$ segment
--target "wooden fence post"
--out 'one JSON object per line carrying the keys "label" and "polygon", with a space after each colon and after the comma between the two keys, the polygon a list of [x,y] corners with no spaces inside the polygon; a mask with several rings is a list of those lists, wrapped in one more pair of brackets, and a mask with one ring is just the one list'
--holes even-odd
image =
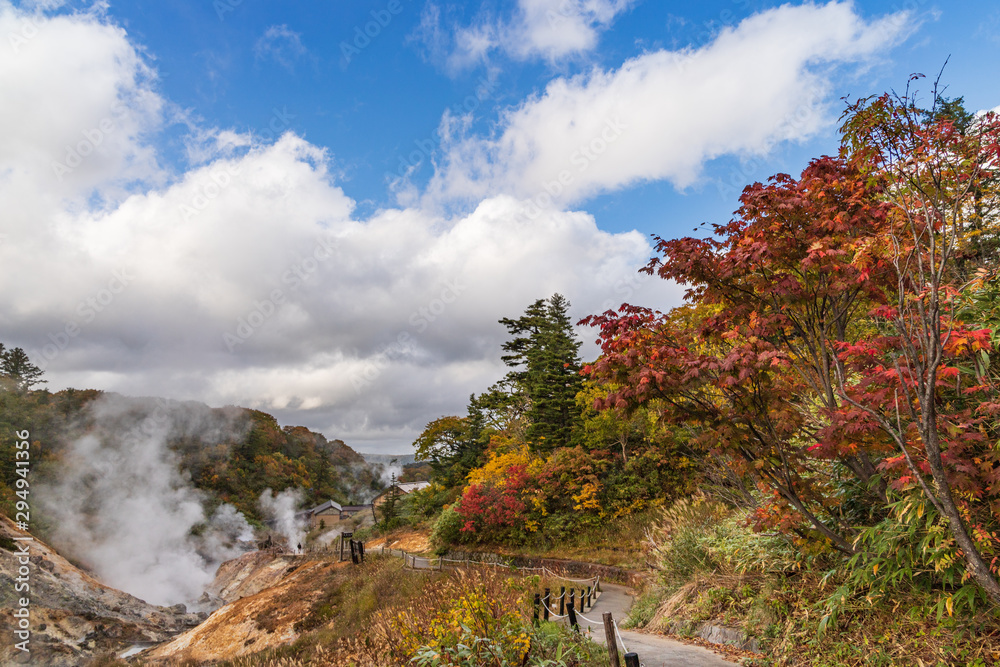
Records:
{"label": "wooden fence post", "polygon": [[571,608],[575,607],[575,589],[571,588],[570,587],[569,594],[568,608]]}
{"label": "wooden fence post", "polygon": [[560,590],[559,605],[559,614],[560,616],[564,615],[565,609],[566,597],[565,599],[566,589],[563,585]]}
{"label": "wooden fence post", "polygon": [[571,596],[571,601],[568,603],[567,610],[571,626],[579,633],[579,626],[576,615],[574,607],[574,603]]}
{"label": "wooden fence post", "polygon": [[640,667],[639,658],[637,654],[633,652],[629,652],[624,655],[625,667]]}
{"label": "wooden fence post", "polygon": [[611,612],[604,612],[602,617],[604,626],[611,667],[620,667],[619,655],[616,636],[615,634],[613,617]]}
{"label": "wooden fence post", "polygon": [[587,606],[588,608],[592,608],[593,604],[592,597],[592,587],[588,585],[587,590]]}
{"label": "wooden fence post", "polygon": [[545,587],[543,601],[544,605],[543,612],[543,617],[545,621],[550,621],[550,612],[549,610],[551,605],[550,598],[550,589]]}

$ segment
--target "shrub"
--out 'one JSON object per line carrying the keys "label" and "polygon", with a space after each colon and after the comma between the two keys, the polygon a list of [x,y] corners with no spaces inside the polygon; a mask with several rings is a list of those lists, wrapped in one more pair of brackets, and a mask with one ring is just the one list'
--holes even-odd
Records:
{"label": "shrub", "polygon": [[461,531],[465,521],[452,505],[445,508],[439,516],[432,530],[430,540],[432,545],[439,554],[445,553],[450,545],[457,544],[463,540],[463,535]]}

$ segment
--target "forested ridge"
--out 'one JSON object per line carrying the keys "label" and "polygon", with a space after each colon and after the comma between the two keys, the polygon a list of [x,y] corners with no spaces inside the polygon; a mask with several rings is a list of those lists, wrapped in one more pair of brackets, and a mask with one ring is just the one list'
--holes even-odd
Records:
{"label": "forested ridge", "polygon": [[[69,389],[53,393],[43,390],[16,390],[0,391],[0,458],[4,461],[0,490],[0,501],[9,516],[17,499],[17,469],[14,464],[16,431],[30,432],[33,485],[56,477],[79,439],[90,434],[109,441],[138,440],[162,437],[180,472],[206,494],[207,510],[222,503],[231,504],[252,522],[262,521],[259,499],[264,490],[302,489],[302,503],[309,507],[331,499],[347,504],[368,501],[384,484],[361,456],[341,441],[328,439],[303,427],[281,427],[271,414],[232,406],[214,409],[197,402],[180,402],[163,399],[127,397],[94,390]],[[113,414],[101,409],[110,402],[117,406]]]}

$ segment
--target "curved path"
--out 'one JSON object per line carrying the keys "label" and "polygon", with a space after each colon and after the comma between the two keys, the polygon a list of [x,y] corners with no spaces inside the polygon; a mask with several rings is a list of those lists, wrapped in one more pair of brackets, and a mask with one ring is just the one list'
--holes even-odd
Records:
{"label": "curved path", "polygon": [[[628,650],[637,654],[643,667],[731,667],[738,665],[703,647],[690,645],[659,635],[621,630],[621,638]],[[626,587],[601,581],[602,593],[591,608],[579,620],[581,631],[590,633],[592,639],[601,644],[606,643],[602,614],[609,611],[619,625],[624,621],[633,603],[633,598]],[[434,559],[408,555],[414,559],[406,564],[415,569],[437,569]],[[619,647],[623,667],[625,651]],[[568,619],[560,622],[568,623]]]}
{"label": "curved path", "polygon": [[[702,647],[690,645],[658,635],[621,630],[621,638],[628,650],[636,653],[644,667],[731,667],[736,664]],[[585,631],[589,629],[593,640],[602,644],[606,642],[602,619],[603,612],[611,612],[617,623],[621,624],[633,602],[633,598],[625,587],[619,585],[601,582],[602,593],[592,608],[585,613],[586,619],[580,619],[581,630]],[[620,655],[624,656],[624,651],[619,647]],[[597,622],[592,624],[589,619]]]}

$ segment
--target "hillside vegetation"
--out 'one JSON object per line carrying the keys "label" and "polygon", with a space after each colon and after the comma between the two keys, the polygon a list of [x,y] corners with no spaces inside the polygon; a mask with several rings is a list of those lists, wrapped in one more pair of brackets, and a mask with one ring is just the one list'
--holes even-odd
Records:
{"label": "hillside vegetation", "polygon": [[280,427],[274,417],[261,411],[232,407],[214,409],[200,403],[128,397],[91,390],[67,390],[56,392],[12,389],[0,392],[0,500],[4,513],[12,517],[16,500],[15,431],[30,431],[33,486],[58,475],[81,438],[95,434],[104,444],[154,450],[162,442],[172,456],[171,462],[206,496],[208,505],[231,504],[252,522],[260,522],[262,518],[258,500],[265,490],[303,489],[303,503],[313,506],[331,498],[345,504],[369,500],[383,485],[360,455],[339,440],[330,440],[303,427]]}
{"label": "hillside vegetation", "polygon": [[707,228],[701,238],[661,239],[645,272],[687,286],[684,304],[666,313],[631,305],[583,319],[598,332],[602,355],[589,365],[581,363],[566,300],[559,295],[532,303],[521,317],[501,319],[509,334],[502,359],[512,369],[505,379],[470,400],[467,413],[433,420],[415,443],[418,455],[433,467],[433,486],[404,500],[412,522],[429,524],[436,549],[586,550],[600,532],[649,532],[645,558],[657,575],[633,623],[684,634],[706,619],[738,626],[759,639],[763,662],[785,664],[996,664],[1000,602],[1000,378],[996,344],[1000,343],[1000,173],[1000,121],[994,113],[975,116],[934,90],[926,107],[912,94],[862,99],[844,111],[841,154],[813,159],[798,178],[783,174],[747,186],[733,220]]}

